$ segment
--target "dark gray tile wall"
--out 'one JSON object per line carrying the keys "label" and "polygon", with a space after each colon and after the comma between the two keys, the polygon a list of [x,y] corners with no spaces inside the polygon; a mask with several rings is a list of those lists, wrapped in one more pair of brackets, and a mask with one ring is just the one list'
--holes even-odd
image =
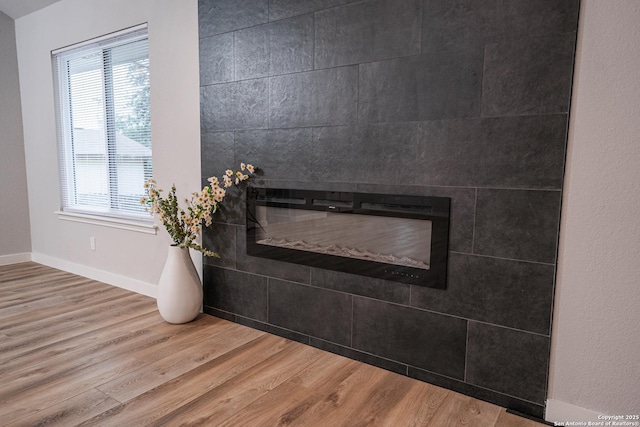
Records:
{"label": "dark gray tile wall", "polygon": [[232,195],[218,214],[213,228],[205,232],[204,243],[222,255],[204,260],[205,312],[540,417],[544,412],[559,221],[579,0],[248,0],[199,0],[202,157],[203,181],[244,160],[262,168],[256,184],[271,187],[443,196],[452,198],[447,290],[438,290],[247,256],[242,193]]}
{"label": "dark gray tile wall", "polygon": [[483,50],[475,45],[452,51],[431,53],[378,62],[360,64],[360,90],[358,119],[361,123],[382,122],[413,121],[478,117],[481,107],[483,59]]}
{"label": "dark gray tile wall", "polygon": [[463,379],[465,371],[465,353],[467,329],[467,320],[451,317],[376,300],[359,297],[354,297],[353,312],[352,348],[413,366],[419,366],[452,378]]}
{"label": "dark gray tile wall", "polygon": [[357,110],[358,66],[353,66],[274,76],[269,79],[269,125],[273,128],[285,128],[352,124],[356,122]]}
{"label": "dark gray tile wall", "polygon": [[351,346],[351,324],[353,316],[353,297],[346,293],[332,291],[309,286],[304,286],[291,282],[273,279],[269,280],[269,323],[286,329],[295,331],[346,346]]}
{"label": "dark gray tile wall", "polygon": [[565,89],[570,86],[572,76],[573,50],[575,43],[575,36],[569,32],[551,36],[523,39],[505,42],[487,44],[485,50],[485,63],[483,93],[483,116],[503,116],[541,114],[568,112],[570,94]]}
{"label": "dark gray tile wall", "polygon": [[315,69],[370,62],[378,60],[420,54],[421,6],[422,0],[369,0],[315,12],[315,62]]}

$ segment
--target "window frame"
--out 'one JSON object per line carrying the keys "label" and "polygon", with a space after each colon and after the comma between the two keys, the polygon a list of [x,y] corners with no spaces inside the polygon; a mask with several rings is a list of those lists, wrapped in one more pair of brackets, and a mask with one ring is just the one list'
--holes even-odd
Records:
{"label": "window frame", "polygon": [[[56,213],[59,219],[106,226],[155,234],[157,229],[153,214],[142,211],[127,210],[126,202],[122,207],[118,201],[124,194],[118,189],[117,175],[119,167],[126,166],[128,162],[116,159],[116,137],[117,133],[113,73],[113,65],[111,61],[112,49],[127,44],[149,39],[146,23],[56,50],[51,52],[54,82],[54,91],[59,160],[60,208]],[[99,69],[103,83],[101,104],[104,112],[103,123],[105,150],[108,207],[102,208],[97,204],[84,206],[74,205],[67,202],[72,199],[78,200],[77,180],[78,172],[77,167],[78,159],[74,153],[75,148],[71,98],[70,81],[67,69],[70,60],[91,54],[97,54],[102,50],[102,64]],[[142,156],[140,161],[143,176],[152,175],[146,171],[153,165],[152,143],[148,148],[151,152],[147,160]],[[149,56],[148,44],[145,56]]]}

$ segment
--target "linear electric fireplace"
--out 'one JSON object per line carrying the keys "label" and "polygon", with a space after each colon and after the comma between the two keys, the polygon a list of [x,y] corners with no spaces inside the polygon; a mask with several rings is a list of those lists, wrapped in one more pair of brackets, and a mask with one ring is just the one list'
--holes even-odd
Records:
{"label": "linear electric fireplace", "polygon": [[247,255],[267,258],[428,287],[445,288],[448,245],[449,213],[450,199],[442,197],[412,196],[399,195],[261,188],[249,187],[247,191]]}

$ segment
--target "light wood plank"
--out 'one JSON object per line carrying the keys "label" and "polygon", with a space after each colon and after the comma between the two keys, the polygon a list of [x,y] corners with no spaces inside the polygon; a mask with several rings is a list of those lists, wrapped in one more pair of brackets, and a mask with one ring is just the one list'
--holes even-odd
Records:
{"label": "light wood plank", "polygon": [[[281,351],[275,354],[217,387],[213,388],[196,399],[164,416],[150,425],[158,427],[188,425],[224,425],[224,421],[252,405],[254,401],[267,394],[320,356],[320,351],[311,347],[296,345],[289,345]],[[287,344],[295,344],[291,342]]]}
{"label": "light wood plank", "polygon": [[456,393],[449,393],[431,420],[431,424],[436,425],[449,426],[453,427],[458,426],[477,427],[495,425],[499,416],[501,408],[495,405]]}
{"label": "light wood plank", "polygon": [[43,426],[52,427],[57,426],[64,427],[76,425],[116,406],[120,403],[95,389],[91,389],[85,392],[59,403],[48,407],[29,416],[11,423],[6,427],[24,427]]}
{"label": "light wood plank", "polygon": [[224,421],[217,425],[221,427],[254,426],[288,426],[297,424],[297,420],[313,403],[321,399],[320,395],[289,381],[283,383],[265,395],[235,413]]}
{"label": "light wood plank", "polygon": [[321,399],[310,406],[308,410],[296,420],[296,425],[320,426],[324,425],[339,426],[349,426],[358,424],[365,419],[361,414],[364,407],[374,412],[377,408],[373,406],[369,407],[368,403],[370,399],[376,399],[376,393],[385,388],[385,382],[391,379],[390,373],[381,369],[366,365],[360,365],[357,369],[329,393],[323,395]]}
{"label": "light wood plank", "polygon": [[131,331],[146,330],[151,322],[159,322],[160,320],[156,310],[146,312],[140,308],[140,314],[134,317],[105,316],[102,321],[79,328],[71,328],[67,331],[63,331],[58,334],[42,336],[39,341],[37,339],[29,345],[24,346],[12,356],[0,357],[0,375],[4,376],[8,374],[20,374],[25,371],[31,371],[41,366],[54,365],[60,360],[81,357],[80,353],[100,342],[109,342]]}
{"label": "light wood plank", "polygon": [[259,337],[260,332],[244,328],[235,328],[231,325],[225,325],[228,327],[213,334],[207,331],[185,337],[198,343],[184,348],[152,363],[145,363],[141,368],[99,386],[97,388],[120,402],[125,402],[187,372],[220,356],[232,348],[245,344]]}
{"label": "light wood plank", "polygon": [[70,374],[66,372],[51,376],[44,380],[20,389],[13,394],[7,395],[3,392],[4,397],[0,399],[0,419],[17,420],[34,414],[44,409],[62,402],[81,393],[91,390],[94,384],[103,382],[114,377],[124,374],[140,367],[144,363],[128,356],[113,357],[101,363],[92,365],[76,371]]}
{"label": "light wood plank", "polygon": [[187,404],[244,372],[264,360],[275,354],[292,347],[291,343],[284,339],[272,336],[264,335],[252,341],[230,351],[222,356],[161,385],[115,408],[89,420],[81,425],[98,425],[104,426],[123,425],[128,426],[147,425]]}
{"label": "light wood plank", "polygon": [[541,425],[541,424],[535,421],[528,419],[524,418],[514,414],[508,413],[502,408],[496,425],[503,427],[537,427]]}
{"label": "light wood plank", "polygon": [[381,419],[380,425],[388,427],[395,427],[398,419],[404,419],[406,427],[416,427],[429,425],[432,418],[450,392],[450,391],[433,385],[419,382],[414,382],[410,389],[399,403],[388,412],[385,417]]}
{"label": "light wood plank", "polygon": [[[155,307],[145,302],[125,305],[114,303],[100,311],[103,322],[65,322],[53,324],[51,332],[48,328],[42,329],[34,329],[31,333],[16,337],[10,337],[6,343],[0,344],[0,359],[3,363],[0,368],[0,372],[7,370],[11,364],[11,360],[15,361],[17,357],[31,353],[40,348],[48,348],[53,345],[58,347],[70,344],[83,334],[89,334],[88,339],[94,341],[99,340],[100,336],[92,336],[91,332],[96,330],[101,325],[110,325],[130,319],[142,314],[153,312],[154,321],[161,321],[155,312]],[[62,349],[66,353],[68,348]],[[66,342],[68,338],[71,342]]]}

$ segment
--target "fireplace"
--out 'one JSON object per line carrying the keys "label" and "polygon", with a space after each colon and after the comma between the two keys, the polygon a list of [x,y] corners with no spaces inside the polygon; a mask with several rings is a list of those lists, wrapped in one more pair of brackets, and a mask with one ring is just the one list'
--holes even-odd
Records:
{"label": "fireplace", "polygon": [[391,194],[379,194],[248,187],[247,192],[247,255],[261,257],[400,282],[409,284],[444,289],[446,284],[450,198],[441,197],[415,196]]}

